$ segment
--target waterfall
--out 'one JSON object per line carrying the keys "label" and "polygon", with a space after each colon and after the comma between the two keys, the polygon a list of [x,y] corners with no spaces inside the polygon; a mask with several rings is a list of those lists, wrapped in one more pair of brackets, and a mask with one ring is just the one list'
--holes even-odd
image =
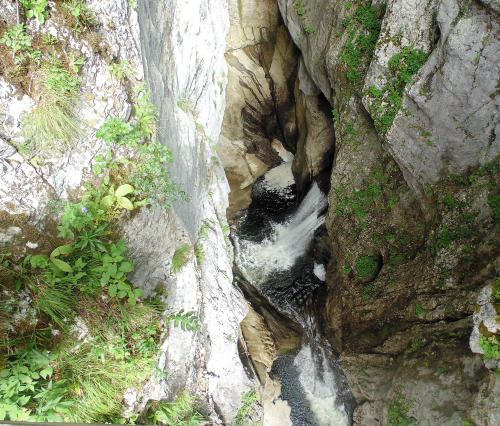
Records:
{"label": "waterfall", "polygon": [[346,426],[348,423],[348,417],[343,406],[337,404],[337,387],[335,374],[331,368],[327,359],[323,348],[317,344],[314,353],[310,345],[308,344],[303,346],[301,350],[295,358],[294,363],[299,373],[299,381],[308,401],[309,401],[311,410],[314,414],[318,422],[318,426]]}
{"label": "waterfall", "polygon": [[295,263],[297,259],[305,254],[309,247],[316,229],[324,223],[324,216],[319,215],[327,205],[327,199],[315,182],[294,215],[285,224],[274,224],[271,235],[260,243],[235,238],[235,244],[237,251],[237,264],[247,278],[255,285],[259,287],[273,272],[290,269]]}

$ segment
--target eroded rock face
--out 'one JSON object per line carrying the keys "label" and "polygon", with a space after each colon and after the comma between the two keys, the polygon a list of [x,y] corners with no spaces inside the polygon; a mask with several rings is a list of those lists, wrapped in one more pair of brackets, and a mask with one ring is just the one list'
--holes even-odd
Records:
{"label": "eroded rock face", "polygon": [[[347,1],[310,4],[289,0],[278,0],[280,11],[292,38],[301,52],[307,73],[326,98],[334,112],[336,142],[326,223],[332,242],[332,260],[327,271],[327,302],[316,305],[323,313],[326,334],[342,356],[352,392],[361,404],[354,412],[355,425],[388,424],[392,403],[401,397],[408,417],[432,424],[456,424],[467,418],[476,420],[490,403],[478,402],[487,388],[495,392],[495,381],[480,359],[468,346],[476,300],[485,283],[497,273],[500,252],[498,245],[486,242],[499,237],[489,200],[498,192],[498,186],[488,173],[471,177],[476,185],[470,186],[451,174],[470,174],[470,169],[498,158],[500,146],[497,140],[499,94],[496,86],[499,70],[495,56],[500,44],[497,36],[498,16],[478,3],[466,9],[455,2],[390,1],[385,9],[368,3],[356,4]],[[402,57],[422,49],[424,59],[401,89],[395,89]],[[361,52],[359,63],[353,60],[360,33],[367,36],[374,33],[379,37],[372,54]],[[400,99],[401,105],[388,113],[389,93]],[[295,170],[303,173],[307,163],[296,159]],[[452,382],[457,395],[444,397],[447,387]],[[479,424],[493,424],[494,412]],[[425,393],[425,388],[432,389],[432,401]]]}

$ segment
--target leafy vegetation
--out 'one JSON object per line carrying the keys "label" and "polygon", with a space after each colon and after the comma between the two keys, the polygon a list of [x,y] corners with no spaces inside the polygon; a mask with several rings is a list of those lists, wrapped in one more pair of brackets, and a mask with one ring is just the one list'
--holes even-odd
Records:
{"label": "leafy vegetation", "polygon": [[405,46],[400,53],[396,54],[389,59],[388,63],[389,69],[392,75],[391,81],[381,89],[371,85],[368,91],[373,100],[370,110],[381,133],[385,134],[390,127],[397,113],[402,106],[403,92],[406,84],[413,82],[413,76],[416,75],[428,58],[428,54],[421,49],[415,49],[411,46]]}
{"label": "leafy vegetation", "polygon": [[487,337],[482,335],[479,341],[479,346],[483,349],[485,358],[490,359],[500,359],[500,339],[495,335]]}
{"label": "leafy vegetation", "polygon": [[[150,94],[148,90],[145,96],[140,98],[135,109],[137,120],[135,126],[118,117],[111,117],[106,120],[97,133],[97,137],[102,139],[109,145],[121,146],[126,145],[137,150],[139,160],[135,164],[128,180],[134,188],[136,196],[143,200],[144,205],[162,206],[167,210],[173,201],[180,199],[189,202],[189,195],[181,190],[181,185],[177,184],[171,179],[167,164],[173,162],[172,152],[153,137],[157,129],[158,112],[155,106],[149,100]],[[111,159],[102,157],[97,161],[112,164]],[[102,172],[102,168],[99,164],[98,173]]]}
{"label": "leafy vegetation", "polygon": [[249,426],[254,424],[251,420],[252,416],[257,413],[256,409],[258,402],[258,393],[253,389],[242,396],[243,405],[238,412],[234,421],[231,426]]}
{"label": "leafy vegetation", "polygon": [[153,402],[146,417],[151,421],[153,425],[190,426],[197,426],[205,420],[202,415],[195,410],[195,398],[185,391],[178,394],[176,401],[172,403],[158,402]]}
{"label": "leafy vegetation", "polygon": [[396,400],[391,403],[388,414],[389,426],[407,426],[415,424],[415,419],[408,417],[408,412],[410,408],[406,405],[402,396],[398,396]]}
{"label": "leafy vegetation", "polygon": [[48,5],[48,0],[20,0],[26,9],[26,16],[31,19],[36,17],[40,22],[40,24],[44,24],[45,21],[48,17],[48,12],[46,9]]}
{"label": "leafy vegetation", "polygon": [[122,80],[125,76],[129,76],[133,75],[133,67],[128,61],[124,60],[117,64],[113,63],[107,67],[109,68],[108,69],[113,76],[118,80]]}
{"label": "leafy vegetation", "polygon": [[[357,35],[357,31],[353,29],[350,30],[347,43],[345,45],[343,51],[339,55],[347,67],[347,78],[354,83],[360,83],[363,71],[367,69],[372,59],[376,43],[380,35],[381,27],[380,23],[385,6],[380,8],[374,7],[368,2],[356,7],[354,18],[361,26],[361,30]],[[343,22],[345,27],[349,28],[351,24],[350,20]]]}
{"label": "leafy vegetation", "polygon": [[74,19],[73,31],[80,33],[93,26],[97,25],[98,21],[95,16],[93,11],[87,7],[86,3],[82,0],[66,0],[62,5],[63,9],[64,7]]}
{"label": "leafy vegetation", "polygon": [[23,23],[9,28],[4,34],[0,42],[4,44],[11,49],[13,57],[15,58],[17,52],[27,50],[31,48],[32,44],[30,36],[26,34],[26,27]]}

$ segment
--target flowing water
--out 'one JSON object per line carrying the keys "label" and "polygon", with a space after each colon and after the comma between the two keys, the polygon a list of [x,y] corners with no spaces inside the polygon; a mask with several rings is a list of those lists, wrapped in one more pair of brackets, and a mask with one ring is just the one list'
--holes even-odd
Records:
{"label": "flowing water", "polygon": [[354,401],[339,363],[325,342],[317,335],[314,317],[310,315],[311,293],[325,283],[326,265],[314,262],[311,256],[311,248],[315,232],[323,223],[327,205],[327,198],[314,182],[301,203],[297,207],[297,196],[291,173],[291,163],[293,157],[282,155],[285,163],[269,172],[255,184],[252,194],[253,201],[239,225],[233,238],[236,252],[236,264],[247,280],[264,294],[277,309],[285,313],[302,325],[306,332],[299,352],[296,356],[289,355],[277,357],[272,371],[279,376],[282,383],[282,399],[286,400],[291,408],[291,419],[294,426],[348,426],[354,405]]}

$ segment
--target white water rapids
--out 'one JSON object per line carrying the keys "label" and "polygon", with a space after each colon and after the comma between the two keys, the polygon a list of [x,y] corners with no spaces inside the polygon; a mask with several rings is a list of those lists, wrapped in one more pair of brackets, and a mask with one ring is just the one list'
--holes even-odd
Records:
{"label": "white water rapids", "polygon": [[302,202],[297,211],[287,223],[274,225],[271,235],[260,243],[244,240],[235,239],[237,251],[237,265],[252,284],[258,287],[275,271],[290,269],[299,257],[304,255],[308,249],[317,228],[324,223],[324,216],[318,215],[327,205],[327,199],[315,182]]}
{"label": "white water rapids", "polygon": [[[315,182],[295,213],[284,224],[272,223],[271,233],[260,243],[235,236],[234,240],[236,251],[236,263],[243,274],[253,285],[264,290],[270,279],[275,278],[279,272],[290,270],[299,259],[305,255],[310,247],[316,229],[324,223],[324,216],[320,215],[327,205],[327,199]],[[347,426],[349,419],[343,404],[337,404],[337,378],[322,347],[316,342],[313,349],[311,343],[304,341],[302,348],[293,361],[298,380],[301,389],[299,393],[306,399],[315,420],[313,423],[295,420],[294,425],[307,426]],[[290,185],[287,179],[280,179],[288,174],[278,167],[272,175],[264,177],[264,189],[274,191],[287,198],[286,185]],[[314,274],[324,281],[326,272],[324,265],[314,264]],[[292,382],[288,382],[283,376],[283,386],[293,386]],[[291,167],[291,161],[281,166]]]}

